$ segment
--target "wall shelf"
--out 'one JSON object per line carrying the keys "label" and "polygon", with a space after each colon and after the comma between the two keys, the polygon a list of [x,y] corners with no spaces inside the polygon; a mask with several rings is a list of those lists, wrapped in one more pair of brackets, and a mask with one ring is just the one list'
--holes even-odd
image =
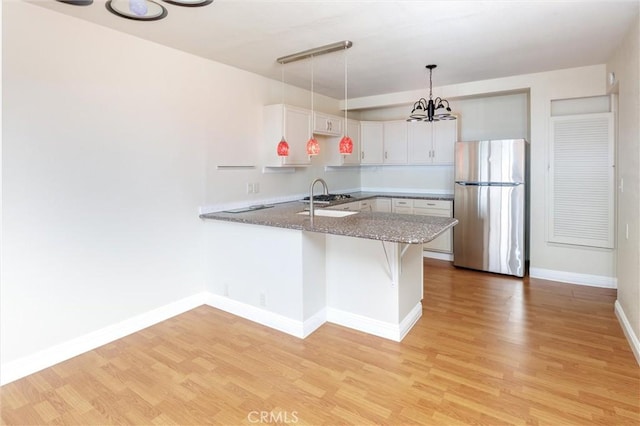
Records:
{"label": "wall shelf", "polygon": [[360,165],[353,164],[351,165],[325,165],[324,167],[324,171],[326,172],[339,171],[347,171],[355,169],[360,169]]}
{"label": "wall shelf", "polygon": [[254,169],[257,167],[253,165],[217,165],[216,168],[218,170],[245,170]]}
{"label": "wall shelf", "polygon": [[302,164],[298,165],[292,164],[288,164],[286,165],[278,165],[264,166],[262,170],[263,173],[294,173],[297,168],[306,168],[311,166],[308,164]]}

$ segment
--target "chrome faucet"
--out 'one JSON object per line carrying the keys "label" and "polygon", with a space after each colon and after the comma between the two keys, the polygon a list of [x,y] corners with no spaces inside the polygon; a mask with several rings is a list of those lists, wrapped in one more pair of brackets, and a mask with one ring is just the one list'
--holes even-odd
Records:
{"label": "chrome faucet", "polygon": [[324,195],[328,195],[328,187],[325,181],[321,178],[317,178],[312,181],[309,190],[310,195],[309,198],[310,201],[309,206],[309,214],[311,225],[313,225],[314,221],[314,185],[319,181],[323,186]]}

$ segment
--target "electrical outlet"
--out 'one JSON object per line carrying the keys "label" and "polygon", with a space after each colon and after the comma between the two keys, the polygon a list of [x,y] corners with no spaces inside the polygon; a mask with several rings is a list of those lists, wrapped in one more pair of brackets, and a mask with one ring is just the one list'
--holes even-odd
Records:
{"label": "electrical outlet", "polygon": [[247,183],[246,186],[246,190],[247,194],[250,194],[254,192],[254,187],[252,183]]}
{"label": "electrical outlet", "polygon": [[260,191],[260,184],[257,182],[253,184],[253,192],[255,193],[259,193]]}
{"label": "electrical outlet", "polygon": [[266,297],[265,293],[260,293],[260,306],[266,307]]}
{"label": "electrical outlet", "polygon": [[626,224],[626,228],[625,233],[627,241],[629,238],[629,226],[630,225]]}

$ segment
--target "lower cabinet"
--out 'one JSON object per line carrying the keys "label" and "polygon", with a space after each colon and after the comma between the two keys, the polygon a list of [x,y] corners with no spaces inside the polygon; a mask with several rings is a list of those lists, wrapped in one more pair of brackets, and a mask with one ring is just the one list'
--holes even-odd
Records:
{"label": "lower cabinet", "polygon": [[[449,217],[453,217],[453,201],[445,200],[404,199],[396,198],[392,200],[392,211],[395,213]],[[446,253],[452,253],[452,230],[450,229],[433,240],[423,245],[424,250],[441,252]]]}

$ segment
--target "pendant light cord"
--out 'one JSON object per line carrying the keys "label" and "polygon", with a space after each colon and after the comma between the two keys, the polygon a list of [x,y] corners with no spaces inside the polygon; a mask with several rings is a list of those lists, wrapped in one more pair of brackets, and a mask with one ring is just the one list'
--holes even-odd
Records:
{"label": "pendant light cord", "polygon": [[311,59],[311,101],[312,121],[314,120],[313,114],[314,112],[314,57],[312,54]]}
{"label": "pendant light cord", "polygon": [[344,125],[344,136],[348,136],[347,116],[348,106],[348,98],[347,89],[348,85],[347,76],[347,50],[345,47],[344,52],[344,65],[345,85],[345,89],[344,87],[345,95],[345,111],[344,116],[345,114]]}
{"label": "pendant light cord", "polygon": [[281,75],[282,91],[281,95],[282,111],[282,138],[284,141],[285,137],[285,105],[284,101],[285,97],[284,94],[285,90],[284,79],[284,64],[281,64]]}
{"label": "pendant light cord", "polygon": [[431,68],[429,69],[430,75],[430,91],[429,98],[432,99],[432,70]]}

